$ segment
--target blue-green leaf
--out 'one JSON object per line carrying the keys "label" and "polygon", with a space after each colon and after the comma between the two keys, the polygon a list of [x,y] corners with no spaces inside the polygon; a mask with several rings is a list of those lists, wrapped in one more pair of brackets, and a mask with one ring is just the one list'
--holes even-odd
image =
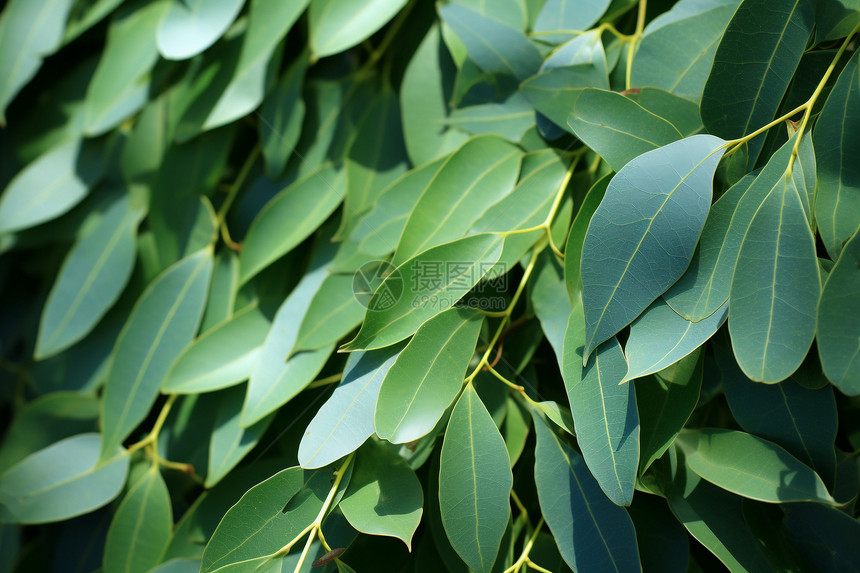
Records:
{"label": "blue-green leaf", "polygon": [[268,428],[275,415],[270,414],[247,428],[243,428],[240,424],[240,418],[244,388],[236,387],[223,392],[218,406],[209,447],[208,467],[205,484],[207,488],[214,486],[222,479],[252,450]]}
{"label": "blue-green leaf", "polygon": [[538,37],[542,40],[554,41],[554,39],[566,37],[570,34],[560,34],[554,35],[546,33],[556,31],[576,31],[589,30],[600,18],[610,5],[610,0],[546,0],[534,23],[533,32],[539,33]]}
{"label": "blue-green leaf", "polygon": [[[702,120],[709,132],[727,139],[740,137],[749,134],[773,119],[806,46],[814,25],[814,5],[810,0],[745,0],[740,5],[730,21],[714,56],[714,63],[704,89],[701,102]],[[749,143],[751,159],[757,158],[765,138],[760,136]]]}
{"label": "blue-green leaf", "polygon": [[782,446],[798,459],[816,471],[828,483],[833,483],[836,471],[836,459],[834,447],[838,422],[836,404],[831,387],[808,389],[789,379],[777,384],[767,385],[751,381],[743,374],[727,351],[719,347],[715,349],[722,376],[724,393],[734,416],[743,429]]}
{"label": "blue-green leaf", "polygon": [[32,227],[65,214],[84,199],[92,187],[104,174],[104,158],[99,156],[98,148],[79,139],[73,139],[58,145],[45,153],[17,173],[0,196],[0,233],[7,233]]}
{"label": "blue-green leaf", "polygon": [[662,88],[670,92],[698,103],[712,66],[718,43],[741,0],[680,0],[671,9],[655,18],[647,25],[637,48],[632,65],[631,76],[631,86],[652,86]]}
{"label": "blue-green leaf", "polygon": [[65,23],[74,3],[74,0],[55,0],[36,2],[29,0],[12,0],[6,4],[0,19],[0,51],[4,56],[0,61],[0,126],[6,126],[6,108],[19,92],[36,74],[41,66],[42,59],[58,49],[62,42]]}
{"label": "blue-green leaf", "polygon": [[293,354],[300,326],[310,303],[328,274],[327,268],[323,265],[318,265],[306,274],[277,311],[265,341],[260,349],[258,360],[251,373],[241,417],[241,426],[248,428],[284,404],[305,388],[321,370],[333,349],[333,345],[310,351]]}
{"label": "blue-green leaf", "polygon": [[170,7],[159,25],[156,35],[158,50],[163,57],[170,60],[181,60],[190,58],[205,50],[221,37],[239,13],[245,0],[175,0],[170,2]]}
{"label": "blue-green leaf", "polygon": [[542,417],[533,413],[537,436],[534,475],[541,511],[553,535],[565,562],[575,571],[641,571],[633,523],[626,511],[609,500],[591,474],[582,457],[560,440]]}
{"label": "blue-green leaf", "polygon": [[697,323],[691,322],[679,315],[662,299],[658,299],[641,315],[632,323],[629,337],[624,351],[628,362],[628,371],[623,380],[627,381],[663,370],[692,352],[713,336],[726,319],[728,311],[728,302],[724,303],[713,315]]}
{"label": "blue-green leaf", "polygon": [[773,188],[756,213],[743,240],[732,280],[729,308],[729,329],[736,358],[746,375],[759,382],[778,382],[790,376],[800,365],[809,349],[815,334],[816,308],[821,289],[815,243],[799,196],[790,172],[786,172]]}
{"label": "blue-green leaf", "polygon": [[161,385],[166,377],[173,362],[192,341],[201,319],[212,268],[212,250],[207,248],[181,260],[160,274],[139,299],[117,340],[104,394],[101,421],[104,434],[102,457],[110,455],[146,416],[156,399]]}
{"label": "blue-green leaf", "polygon": [[132,573],[146,573],[159,563],[171,537],[173,524],[170,495],[156,463],[148,469],[137,480],[120,503],[108,529],[103,562],[103,570],[107,573],[117,572]]}
{"label": "blue-green leaf", "polygon": [[844,393],[850,395],[860,394],[860,357],[857,350],[860,327],[854,315],[845,309],[856,308],[860,298],[860,232],[856,232],[844,247],[836,264],[828,276],[819,300],[817,314],[817,344],[823,370],[829,380]]}
{"label": "blue-green leaf", "polygon": [[422,518],[423,492],[417,476],[404,459],[393,449],[380,442],[370,442],[359,451],[349,485],[339,506],[347,520],[360,532],[372,535],[384,535],[401,539],[411,552],[412,538]]}
{"label": "blue-green leaf", "polygon": [[298,461],[303,468],[313,469],[325,466],[355,450],[374,433],[374,412],[381,384],[404,345],[396,345],[377,350],[351,353],[347,361],[342,378],[329,399],[319,409],[303,434],[298,451]]}
{"label": "blue-green leaf", "polygon": [[522,80],[534,74],[541,65],[541,57],[537,49],[522,32],[463,6],[455,4],[444,4],[439,9],[440,15],[445,23],[450,27],[465,46],[469,56],[484,72],[506,74]]}
{"label": "blue-green leaf", "polygon": [[468,384],[453,409],[446,431],[441,453],[439,481],[439,500],[443,525],[448,538],[460,557],[473,569],[480,573],[489,573],[496,558],[511,513],[509,501],[513,480],[505,444],[492,418],[480,399],[472,384]]}
{"label": "blue-green leaf", "polygon": [[407,0],[312,0],[308,13],[310,42],[314,60],[344,51],[362,42],[386,24],[405,5]]}
{"label": "blue-green leaf", "polygon": [[577,440],[587,465],[606,495],[617,505],[629,505],[632,500],[639,460],[640,432],[635,392],[632,385],[621,385],[628,368],[621,346],[614,337],[597,349],[593,359],[583,368],[583,329],[582,306],[578,304],[570,315],[564,345],[563,375],[577,434]]}
{"label": "blue-green leaf", "polygon": [[713,175],[723,151],[721,139],[708,135],[696,135],[644,154],[629,162],[610,182],[602,202],[593,215],[584,241],[581,268],[586,324],[586,340],[583,358],[587,359],[596,346],[611,337],[634,319],[683,274],[691,259],[706,219],[711,200]]}
{"label": "blue-green leaf", "polygon": [[768,441],[740,431],[710,428],[700,430],[687,430],[680,435],[677,442],[685,454],[685,462],[690,469],[706,480],[722,488],[742,496],[761,501],[776,503],[799,501],[814,501],[831,504],[835,503],[821,479],[813,470],[799,461],[778,445]]}
{"label": "blue-green leaf", "polygon": [[831,573],[852,570],[860,559],[860,522],[855,518],[837,509],[814,503],[801,503],[785,506],[784,530],[796,549],[815,570]]}
{"label": "blue-green leaf", "polygon": [[274,179],[281,175],[293,153],[300,137],[306,108],[301,92],[308,63],[307,54],[301,54],[289,67],[270,94],[264,100],[260,110],[258,127],[267,174]]}
{"label": "blue-green leaf", "polygon": [[410,443],[430,432],[459,393],[483,323],[483,315],[474,310],[453,308],[430,319],[421,326],[401,353],[386,375],[379,392],[374,418],[377,436],[394,443]]}
{"label": "blue-green leaf", "polygon": [[114,448],[109,459],[101,462],[99,454],[103,450],[101,435],[93,433],[86,433],[67,438],[49,446],[27,457],[0,476],[0,521],[9,521],[21,523],[42,523],[63,520],[92,511],[108,503],[120,493],[128,472],[129,456],[120,448]]}
{"label": "blue-green leaf", "polygon": [[106,208],[101,221],[93,231],[76,243],[66,258],[45,305],[40,325],[35,354],[40,359],[53,355],[70,346],[88,334],[118,298],[130,277],[136,256],[135,246],[136,230],[143,214],[141,210],[131,208],[128,195],[116,200]]}
{"label": "blue-green leaf", "polygon": [[860,165],[855,159],[860,151],[860,133],[856,127],[860,117],[860,52],[854,54],[841,73],[823,108],[813,131],[813,137],[817,167],[818,187],[814,208],[816,221],[824,244],[832,260],[838,259],[843,244],[860,225]]}

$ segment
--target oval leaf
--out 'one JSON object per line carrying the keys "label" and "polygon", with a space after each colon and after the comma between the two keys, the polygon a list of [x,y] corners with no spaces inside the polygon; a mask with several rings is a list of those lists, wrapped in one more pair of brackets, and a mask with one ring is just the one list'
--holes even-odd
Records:
{"label": "oval leaf", "polygon": [[421,520],[423,501],[422,487],[415,473],[396,451],[380,443],[370,442],[359,451],[349,485],[339,506],[352,526],[362,533],[395,537],[402,540],[410,551],[413,536]]}
{"label": "oval leaf", "polygon": [[173,523],[170,494],[157,466],[153,465],[134,484],[120,503],[108,529],[104,555],[103,566],[105,572],[146,573],[159,564],[172,534]]}
{"label": "oval leaf", "polygon": [[831,504],[835,503],[821,479],[815,472],[792,456],[782,448],[773,443],[743,432],[718,429],[687,430],[679,436],[679,443],[684,453],[686,463],[691,470],[706,480],[724,489],[745,497],[771,503],[780,503],[796,501],[814,501]]}
{"label": "oval leaf", "polygon": [[102,456],[110,455],[148,414],[174,361],[192,341],[201,319],[213,263],[211,249],[207,248],[178,262],[159,275],[149,286],[137,302],[116,342],[104,392],[101,420],[104,436]]}
{"label": "oval leaf", "polygon": [[325,466],[355,450],[374,433],[374,413],[381,383],[402,349],[402,344],[377,350],[351,353],[348,358],[341,381],[328,400],[318,411],[306,429],[299,444],[298,459],[303,468],[313,469]]}
{"label": "oval leaf", "polygon": [[170,2],[170,7],[160,24],[156,33],[156,42],[159,51],[164,58],[171,60],[181,60],[190,58],[202,52],[221,37],[236,17],[244,4],[244,0],[183,0],[179,2],[175,1]]}
{"label": "oval leaf", "polygon": [[608,499],[589,471],[582,457],[572,448],[561,442],[541,416],[533,414],[536,430],[536,443],[534,477],[542,514],[566,563],[575,571],[596,571],[600,570],[641,571],[633,523],[626,511]]}
{"label": "oval leaf", "polygon": [[857,352],[857,341],[860,336],[860,325],[853,314],[845,310],[849,308],[855,308],[860,298],[860,231],[842,249],[839,259],[828,277],[821,294],[817,314],[817,346],[823,369],[828,379],[844,393],[850,395],[860,394],[860,359]]}
{"label": "oval leaf", "polygon": [[756,213],[743,240],[732,280],[729,308],[729,330],[735,355],[745,374],[755,381],[772,383],[783,380],[797,370],[810,347],[815,334],[816,308],[821,289],[815,243],[791,174],[787,172],[775,185]]}
{"label": "oval leaf", "polygon": [[101,435],[89,433],[66,438],[29,456],[0,476],[0,520],[27,524],[42,523],[68,519],[94,510],[108,503],[120,493],[128,472],[129,456],[121,448],[113,448],[110,459],[101,462],[98,455],[103,451]]}
{"label": "oval leaf", "polygon": [[471,568],[480,573],[488,573],[491,569],[499,549],[510,515],[510,497],[513,480],[505,443],[490,415],[472,385],[468,383],[452,412],[445,435],[441,453],[439,480],[439,500],[443,525],[448,538],[458,554]]}
{"label": "oval leaf", "polygon": [[[581,267],[586,325],[586,342],[583,358],[587,359],[597,345],[611,337],[634,319],[683,274],[691,259],[706,219],[711,200],[713,175],[723,151],[721,139],[708,135],[696,135],[644,154],[629,162],[610,182],[603,200],[592,218],[584,241]],[[660,273],[653,273],[654,268],[662,269]]]}
{"label": "oval leaf", "polygon": [[455,309],[445,311],[429,320],[420,327],[386,375],[381,387],[376,405],[375,428],[378,436],[393,443],[410,443],[430,432],[459,393],[483,323],[483,315],[472,309]]}
{"label": "oval leaf", "polygon": [[310,42],[314,59],[339,53],[359,44],[385,25],[406,4],[407,0],[313,0],[308,11]]}

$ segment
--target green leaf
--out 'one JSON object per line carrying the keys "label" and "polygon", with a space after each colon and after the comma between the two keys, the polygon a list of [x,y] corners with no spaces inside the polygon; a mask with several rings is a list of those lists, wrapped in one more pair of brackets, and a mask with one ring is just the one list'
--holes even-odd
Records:
{"label": "green leaf", "polygon": [[837,259],[844,243],[860,225],[860,166],[854,160],[860,148],[860,138],[855,127],[860,116],[860,54],[855,53],[841,73],[822,110],[813,132],[818,181],[817,197],[814,204],[815,216],[823,242],[832,261]]}
{"label": "green leaf", "polygon": [[452,306],[476,284],[495,264],[501,253],[503,240],[501,236],[494,234],[477,234],[434,247],[405,262],[383,281],[371,297],[363,324],[355,339],[342,347],[340,351],[369,350],[388,346],[409,337],[426,321]]}
{"label": "green leaf", "polygon": [[208,573],[220,570],[251,572],[264,565],[270,570],[293,556],[289,555],[272,558],[273,554],[282,548],[316,518],[331,487],[331,472],[324,470],[306,471],[293,466],[278,473],[255,486],[243,495],[240,500],[227,511],[205,548],[201,568],[201,573]]}
{"label": "green leaf", "polygon": [[577,441],[587,465],[606,495],[617,505],[630,505],[639,461],[640,439],[639,418],[633,386],[620,384],[627,370],[627,365],[621,346],[614,338],[599,347],[594,357],[586,367],[582,367],[582,305],[577,305],[571,313],[565,337],[562,371],[577,433]]}
{"label": "green leaf", "polygon": [[593,26],[609,7],[610,0],[547,0],[541,9],[533,26],[533,32],[541,33],[536,37],[542,40],[552,41],[560,36],[565,38],[566,34],[549,35],[545,33],[555,31],[588,30]]}
{"label": "green leaf", "polygon": [[678,314],[691,321],[698,322],[712,315],[729,297],[732,278],[745,235],[760,206],[771,191],[783,178],[788,166],[795,140],[792,138],[779,149],[756,176],[748,175],[731,187],[711,208],[702,235],[699,246],[686,272],[664,295],[664,299]]}
{"label": "green leaf", "polygon": [[73,6],[67,22],[63,39],[64,44],[68,44],[100,21],[126,0],[87,0],[75,2]]}
{"label": "green leaf", "polygon": [[374,420],[377,436],[393,443],[410,443],[430,432],[459,393],[483,323],[483,315],[472,309],[453,308],[436,315],[421,326],[390,368],[382,383],[377,401]]}
{"label": "green leaf", "polygon": [[617,571],[641,571],[633,523],[626,511],[608,499],[588,469],[582,457],[574,450],[559,440],[541,416],[533,414],[537,437],[534,475],[541,511],[553,535],[565,562],[575,571],[593,571],[613,569]]}
{"label": "green leaf", "polygon": [[150,87],[150,73],[159,57],[156,41],[156,31],[169,5],[166,0],[159,0],[120,9],[114,16],[108,29],[107,42],[94,76],[88,87],[85,106],[84,132],[91,137],[106,133],[142,108],[148,100]]}
{"label": "green leaf", "polygon": [[103,569],[106,572],[146,573],[161,562],[161,557],[169,542],[172,532],[173,522],[170,495],[156,463],[148,469],[134,484],[120,503],[110,525],[105,546]]}
{"label": "green leaf", "polygon": [[98,225],[92,232],[77,242],[67,256],[47,300],[41,319],[35,354],[40,359],[53,355],[67,348],[88,334],[116,301],[131,275],[136,256],[135,245],[137,227],[143,215],[142,210],[131,208],[129,196],[123,196],[114,201],[106,208]]}
{"label": "green leaf", "polygon": [[836,572],[849,570],[854,567],[860,558],[860,522],[837,509],[813,503],[802,503],[785,506],[784,531],[798,551],[812,567],[820,571]]}
{"label": "green leaf", "polygon": [[[560,187],[564,183],[567,176],[568,167],[563,159],[553,149],[544,149],[539,151],[526,153],[523,158],[519,181],[513,190],[488,208],[483,213],[470,227],[468,234],[487,232],[503,232],[533,228],[544,223],[551,210]],[[512,268],[534,244],[539,236],[539,232],[521,233],[507,236],[497,267],[487,276],[492,278],[497,271],[503,273]]]}
{"label": "green leaf", "polygon": [[718,43],[741,0],[681,0],[668,11],[653,19],[645,29],[634,56],[631,73],[631,85],[636,86],[655,86],[695,102],[701,101],[702,92],[711,70]]}
{"label": "green leaf", "polygon": [[[512,397],[508,396],[506,399],[506,414],[504,419],[504,423],[501,429],[512,469],[525,449],[526,441],[530,433],[530,419],[524,408]],[[572,417],[570,420],[572,427]]]}
{"label": "green leaf", "polygon": [[200,330],[204,333],[228,319],[233,315],[238,287],[239,258],[233,250],[226,250],[218,253],[215,257],[213,275],[206,308]]}
{"label": "green leaf", "polygon": [[532,107],[518,91],[501,103],[487,103],[468,106],[454,110],[446,121],[447,125],[453,126],[473,134],[497,134],[514,142],[518,142],[533,124],[534,113]]}
{"label": "green leaf", "polygon": [[541,65],[541,56],[537,49],[522,32],[461,5],[453,4],[446,4],[439,7],[439,12],[442,19],[454,32],[466,48],[469,56],[483,71],[491,74],[498,73],[506,74],[522,80],[534,74]]}
{"label": "green leaf", "polygon": [[182,60],[190,58],[204,51],[221,37],[239,13],[245,0],[183,0],[180,2],[172,1],[156,32],[156,42],[160,55],[169,60]]}
{"label": "green leaf", "polygon": [[565,264],[564,273],[569,301],[573,304],[578,304],[582,290],[581,267],[583,245],[592,216],[604,198],[606,190],[613,177],[611,173],[598,179],[589,189],[584,197],[571,226],[565,249]]}
{"label": "green leaf", "polygon": [[411,212],[401,236],[392,263],[397,266],[432,247],[460,238],[490,205],[513,191],[522,156],[519,149],[503,138],[491,135],[473,137],[446,160],[420,197]]}
{"label": "green leaf", "polygon": [[728,311],[728,303],[724,303],[713,315],[697,323],[690,322],[676,313],[664,300],[658,299],[632,323],[628,340],[624,350],[628,363],[628,371],[623,381],[627,381],[660,371],[677,362],[698,348],[714,335],[726,320]]}
{"label": "green leaf", "polygon": [[704,360],[703,351],[695,351],[671,366],[635,383],[636,397],[641,426],[641,447],[639,472],[641,476],[671,445],[684,426],[697,405],[702,384]]}
{"label": "green leaf", "polygon": [[[644,154],[629,162],[610,182],[602,202],[593,215],[584,241],[581,267],[586,323],[586,342],[583,357],[587,359],[596,346],[616,333],[633,320],[684,273],[692,256],[706,219],[712,196],[712,178],[723,151],[721,139],[707,135],[696,135]],[[652,271],[656,268],[662,269],[658,275]]]}
{"label": "green leaf", "polygon": [[762,203],[751,222],[742,243],[732,281],[729,305],[729,330],[735,355],[745,374],[754,380],[769,383],[781,381],[798,369],[815,336],[816,308],[821,289],[815,245],[802,204],[790,172],[786,172]]}
{"label": "green leaf", "polygon": [[586,88],[609,88],[606,72],[590,63],[552,68],[531,77],[520,85],[520,90],[536,110],[542,114],[557,126],[570,131],[567,120],[575,105],[576,100]]}
{"label": "green leaf", "polygon": [[438,25],[434,24],[427,33],[406,68],[400,90],[404,141],[409,157],[414,165],[422,165],[443,156],[459,147],[468,138],[467,134],[447,126],[445,122],[448,110],[447,104],[450,94],[446,87],[453,82],[455,67],[442,42]]}
{"label": "green leaf", "polygon": [[[814,23],[814,5],[808,0],[743,0],[731,19],[714,56],[714,63],[704,89],[701,101],[702,120],[709,132],[726,139],[736,138],[749,134],[773,119],[808,42]],[[756,158],[764,141],[762,136],[750,142],[750,158]]]}
{"label": "green leaf", "polygon": [[793,166],[792,177],[805,211],[810,227],[814,229],[814,215],[813,210],[816,198],[817,182],[816,161],[811,132],[807,130],[802,137],[798,149],[796,160]]}
{"label": "green leaf", "polygon": [[244,388],[237,387],[229,389],[222,393],[216,416],[209,448],[208,470],[206,474],[205,487],[212,487],[225,477],[256,445],[274,419],[274,415],[270,415],[244,429],[240,424],[240,418]]}
{"label": "green leaf", "polygon": [[342,52],[359,44],[381,28],[403,8],[407,0],[361,0],[357,2],[353,0],[312,0],[308,13],[310,44],[314,60]]}
{"label": "green leaf", "polygon": [[374,414],[380,387],[387,373],[402,350],[402,344],[372,351],[351,353],[348,359],[340,382],[330,397],[320,408],[303,434],[298,450],[298,461],[303,468],[313,469],[325,466],[355,450],[375,432]]}
{"label": "green leaf", "polygon": [[771,442],[740,431],[719,429],[688,430],[679,436],[678,441],[685,455],[685,460],[690,469],[706,480],[724,489],[745,497],[771,503],[780,503],[798,501],[814,501],[831,504],[835,503],[821,479],[815,472],[792,456],[782,448]]}
{"label": "green leaf", "polygon": [[36,74],[41,66],[42,59],[55,51],[61,45],[65,23],[73,4],[73,0],[54,0],[36,3],[25,0],[12,0],[6,5],[0,18],[0,50],[5,56],[0,63],[0,126],[6,127],[6,108],[19,92]]}
{"label": "green leaf", "polygon": [[[184,113],[177,130],[177,138],[181,141],[188,140],[200,132],[228,124],[252,112],[261,104],[279,64],[281,55],[276,49],[304,9],[309,0],[282,2],[275,0],[250,0],[249,15],[244,33],[241,37],[233,36],[233,44],[222,42],[205,54],[210,58],[204,61],[208,64],[195,76],[190,92],[197,96]],[[218,54],[219,46],[223,51]]]}
{"label": "green leaf", "polygon": [[[314,351],[293,353],[300,326],[312,299],[318,291],[328,273],[325,266],[319,264],[306,274],[278,310],[259,353],[256,364],[252,370],[242,411],[241,426],[248,428],[279,408],[304,389],[321,370],[333,350],[332,344]],[[324,258],[330,249],[325,248],[314,258]]]}
{"label": "green leaf", "polygon": [[110,455],[146,416],[157,398],[159,389],[166,377],[173,362],[192,341],[200,321],[212,268],[212,251],[207,248],[180,261],[163,272],[148,287],[137,302],[116,342],[104,392],[101,422],[104,434],[102,457]]}
{"label": "green leaf", "polygon": [[836,459],[834,447],[838,424],[836,405],[832,390],[829,386],[815,390],[807,389],[789,379],[777,384],[769,385],[752,382],[742,372],[727,351],[715,348],[722,375],[724,392],[733,415],[744,430],[781,445],[796,458],[816,471],[828,483],[833,483],[836,471]]}
{"label": "green leaf", "polygon": [[534,11],[533,6],[527,6],[523,0],[497,0],[496,2],[488,3],[484,0],[453,0],[452,3],[457,5],[464,6],[482,15],[496,20],[508,26],[522,31],[526,29],[530,15],[526,12]]}
{"label": "green leaf", "polygon": [[414,472],[394,450],[380,443],[370,442],[359,450],[349,485],[339,506],[346,518],[352,526],[362,533],[395,537],[403,541],[411,552],[413,535],[421,520],[423,501],[422,487]]}
{"label": "green leaf", "polygon": [[407,170],[408,159],[404,148],[399,106],[397,96],[387,84],[374,99],[357,130],[345,162],[347,192],[340,235],[346,234],[361,223],[357,222],[359,214],[374,206],[383,191]]}
{"label": "green leaf", "polygon": [[752,571],[764,573],[773,571],[774,567],[763,550],[761,541],[752,533],[743,513],[743,499],[708,483],[681,464],[670,482],[661,483],[674,516],[683,524],[690,534],[710,551],[731,571]]}
{"label": "green leaf", "polygon": [[332,265],[335,272],[350,271],[374,258],[382,258],[394,251],[410,214],[423,191],[436,175],[445,159],[438,159],[409,171],[390,184],[382,193],[368,213],[355,226],[347,242],[341,247]]}
{"label": "green leaf", "polygon": [[310,303],[300,325],[295,344],[292,353],[317,349],[334,344],[359,325],[364,314],[365,309],[353,293],[354,276],[338,274],[329,274],[323,281]]}
{"label": "green leaf", "polygon": [[260,110],[258,126],[267,175],[274,179],[281,175],[293,153],[300,137],[306,108],[301,92],[309,62],[306,54],[302,54],[295,60],[281,77],[276,86],[263,102]]}
{"label": "green leaf", "polygon": [[559,365],[563,364],[563,348],[569,315],[573,309],[566,294],[563,268],[556,258],[554,254],[547,249],[539,253],[533,272],[534,276],[528,285],[530,298],[536,315],[540,321],[542,330],[553,348]]}
{"label": "green leaf", "polygon": [[817,310],[817,344],[823,370],[829,380],[844,393],[850,395],[860,394],[860,362],[857,355],[857,342],[860,332],[857,322],[846,309],[854,307],[860,299],[860,232],[857,232],[845,245],[836,264],[830,273],[823,287]]}
{"label": "green leaf", "polygon": [[128,472],[129,456],[120,448],[114,448],[110,460],[100,461],[99,456],[102,442],[100,434],[86,433],[63,439],[25,458],[0,476],[0,521],[33,524],[63,520],[92,511],[108,503],[120,493]]}
{"label": "green leaf", "polygon": [[65,438],[81,433],[97,431],[97,423],[99,408],[98,400],[94,397],[74,392],[60,391],[41,396],[20,409],[8,427],[0,449],[0,468],[9,468],[29,455]]}
{"label": "green leaf", "polygon": [[102,153],[98,144],[90,144],[76,138],[60,144],[46,152],[17,173],[0,196],[0,233],[4,234],[29,228],[54,219],[68,212],[85,198],[91,189],[102,177],[104,170]]}
{"label": "green leaf", "polygon": [[[567,121],[576,136],[608,162],[614,171],[618,171],[628,162],[638,156],[683,138],[684,134],[669,120],[644,107],[632,98],[616,92],[590,88],[583,91],[576,100],[574,108]],[[687,102],[681,98],[674,98],[682,102]]]}
{"label": "green leaf", "polygon": [[326,220],[341,202],[344,194],[344,174],[329,163],[292,184],[272,198],[254,220],[244,242],[240,257],[240,284],[244,284],[263,269],[298,245]]}
{"label": "green leaf", "polygon": [[441,453],[439,480],[439,501],[444,529],[451,544],[461,558],[475,571],[485,573],[490,571],[495,560],[510,516],[509,498],[513,481],[505,444],[495,424],[471,384],[468,384],[453,409],[446,431]]}

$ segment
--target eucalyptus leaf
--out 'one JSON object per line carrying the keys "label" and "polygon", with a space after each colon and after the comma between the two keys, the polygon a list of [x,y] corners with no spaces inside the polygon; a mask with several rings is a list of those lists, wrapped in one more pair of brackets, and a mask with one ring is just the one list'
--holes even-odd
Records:
{"label": "eucalyptus leaf", "polygon": [[161,557],[169,542],[173,524],[170,494],[156,464],[144,472],[129,490],[118,507],[107,533],[103,565],[105,572],[120,571],[131,573],[146,573],[161,561]]}
{"label": "eucalyptus leaf", "polygon": [[[644,154],[629,162],[611,181],[602,202],[593,215],[584,241],[581,267],[586,323],[586,342],[583,357],[586,361],[594,348],[628,324],[680,277],[687,268],[706,219],[712,194],[712,179],[723,149],[721,139],[708,135],[696,135]],[[602,238],[606,233],[615,237],[611,247]],[[651,272],[654,266],[664,269],[658,276]]]}
{"label": "eucalyptus leaf", "polygon": [[471,384],[467,384],[451,414],[442,448],[439,479],[439,500],[445,532],[453,547],[464,561],[475,571],[490,572],[498,553],[510,514],[509,498],[513,481],[505,444],[495,424]]}
{"label": "eucalyptus leaf", "polygon": [[362,42],[383,26],[405,5],[407,0],[312,0],[308,11],[310,43],[314,59],[342,52]]}
{"label": "eucalyptus leaf", "polygon": [[201,318],[212,267],[212,251],[207,248],[180,261],[160,274],[140,297],[117,340],[104,392],[101,422],[105,438],[102,447],[102,458],[106,460],[145,417],[157,398],[159,389],[168,374],[171,364],[192,341]]}
{"label": "eucalyptus leaf", "polygon": [[170,2],[170,7],[159,25],[156,35],[156,41],[160,54],[168,60],[183,60],[197,55],[213,44],[227,29],[236,17],[244,4],[244,0],[184,0]]}
{"label": "eucalyptus leaf", "polygon": [[475,310],[454,308],[440,313],[423,324],[397,358],[386,374],[379,391],[374,420],[376,435],[393,443],[410,443],[430,432],[459,393],[483,323],[483,316]]}
{"label": "eucalyptus leaf", "polygon": [[120,448],[114,448],[108,460],[100,461],[100,453],[103,449],[101,435],[94,433],[83,433],[61,440],[30,455],[0,475],[0,517],[1,521],[29,524],[59,521],[92,511],[110,502],[119,494],[128,473],[129,455]]}

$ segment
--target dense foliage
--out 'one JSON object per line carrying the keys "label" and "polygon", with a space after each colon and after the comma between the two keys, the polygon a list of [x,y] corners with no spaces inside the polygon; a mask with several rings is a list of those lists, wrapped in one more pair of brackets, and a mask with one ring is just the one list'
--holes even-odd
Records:
{"label": "dense foliage", "polygon": [[8,0],[0,17],[0,278],[0,394],[4,431],[0,453],[0,571],[166,572],[438,571],[848,571],[860,564],[858,452],[860,448],[860,113],[860,1],[850,0],[296,0]]}

